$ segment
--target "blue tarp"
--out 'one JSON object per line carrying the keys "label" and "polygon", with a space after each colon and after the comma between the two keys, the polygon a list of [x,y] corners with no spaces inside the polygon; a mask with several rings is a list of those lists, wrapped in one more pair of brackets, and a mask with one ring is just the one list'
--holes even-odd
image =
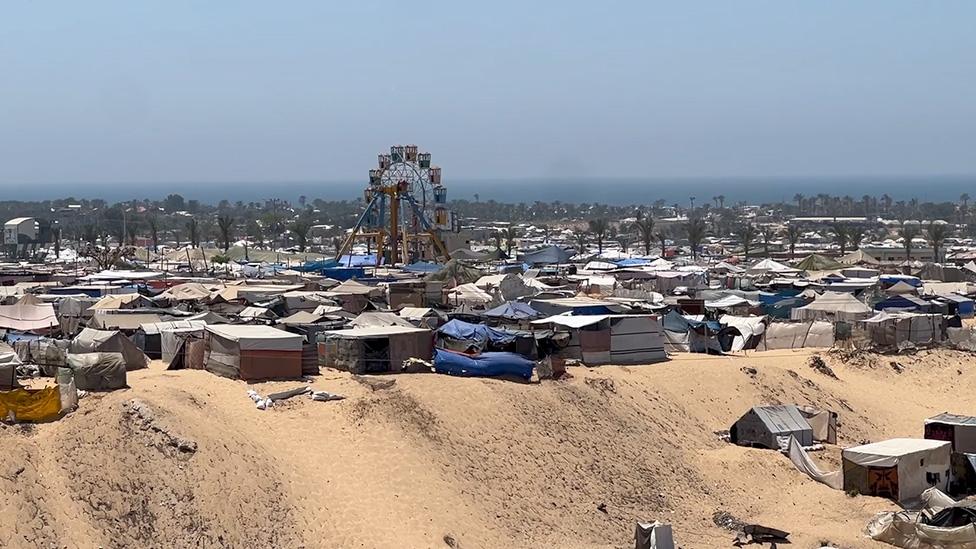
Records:
{"label": "blue tarp", "polygon": [[[375,266],[377,258],[375,254],[371,254],[367,255],[344,255],[339,258],[338,266],[345,267]],[[384,264],[382,260],[380,264]]]}
{"label": "blue tarp", "polygon": [[322,269],[321,274],[327,277],[341,282],[355,278],[358,279],[363,279],[365,276],[365,269],[362,267],[332,267],[328,268]]}
{"label": "blue tarp", "polygon": [[650,262],[649,260],[640,258],[629,258],[627,259],[622,259],[615,262],[616,265],[620,267],[628,267],[641,266],[649,264]]}
{"label": "blue tarp", "polygon": [[489,310],[484,313],[484,317],[495,318],[499,318],[517,320],[526,320],[535,319],[541,317],[541,313],[537,311],[525,303],[513,301],[509,301],[499,306]]}
{"label": "blue tarp", "polygon": [[439,328],[438,333],[455,339],[483,343],[489,342],[495,345],[506,345],[515,341],[516,336],[507,332],[486,326],[482,324],[475,324],[462,321],[457,319],[453,319]]}
{"label": "blue tarp", "polygon": [[307,262],[297,269],[302,272],[317,272],[327,268],[330,268],[338,266],[338,262],[333,259],[325,259],[323,260],[313,261]]}
{"label": "blue tarp", "polygon": [[567,263],[572,254],[557,246],[551,246],[549,247],[522,255],[518,258],[524,263],[529,264],[558,264]]}
{"label": "blue tarp", "polygon": [[441,349],[436,349],[434,355],[434,368],[437,373],[460,376],[474,377],[516,376],[527,380],[531,378],[534,363],[518,354],[505,352],[487,352],[474,356],[470,356]]}
{"label": "blue tarp", "polygon": [[420,273],[432,273],[440,271],[443,267],[442,265],[431,262],[417,262],[403,267],[402,270],[409,272]]}
{"label": "blue tarp", "polygon": [[904,282],[916,288],[922,287],[922,282],[919,278],[907,275],[881,275],[879,278],[880,283],[885,287],[889,287],[899,282]]}

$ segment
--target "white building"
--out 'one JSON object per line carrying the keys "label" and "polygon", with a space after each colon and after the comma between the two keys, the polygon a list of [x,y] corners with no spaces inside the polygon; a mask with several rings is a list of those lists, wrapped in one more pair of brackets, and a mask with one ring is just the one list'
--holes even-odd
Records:
{"label": "white building", "polygon": [[29,217],[13,218],[4,224],[4,244],[9,245],[16,245],[26,240],[28,242],[36,240],[39,232],[39,225],[35,218]]}

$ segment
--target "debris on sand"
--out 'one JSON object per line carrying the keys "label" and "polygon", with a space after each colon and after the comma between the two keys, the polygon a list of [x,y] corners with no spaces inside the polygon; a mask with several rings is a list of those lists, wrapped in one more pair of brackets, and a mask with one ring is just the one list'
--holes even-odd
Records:
{"label": "debris on sand", "polygon": [[812,355],[809,360],[809,366],[818,372],[831,378],[838,379],[837,375],[834,372],[826,363],[820,355]]}
{"label": "debris on sand", "polygon": [[758,372],[757,369],[750,367],[745,367],[745,366],[741,368],[740,367],[740,371],[753,378],[755,378]]}
{"label": "debris on sand", "polygon": [[145,403],[136,398],[122,404],[123,410],[123,418],[139,429],[151,435],[155,439],[153,445],[163,452],[169,449],[175,449],[181,454],[194,454],[197,450],[197,443],[173,433],[159,424],[152,409]]}
{"label": "debris on sand", "polygon": [[353,379],[359,383],[369,388],[373,391],[384,390],[392,388],[396,384],[396,379],[384,379],[382,380],[360,375],[354,375]]}

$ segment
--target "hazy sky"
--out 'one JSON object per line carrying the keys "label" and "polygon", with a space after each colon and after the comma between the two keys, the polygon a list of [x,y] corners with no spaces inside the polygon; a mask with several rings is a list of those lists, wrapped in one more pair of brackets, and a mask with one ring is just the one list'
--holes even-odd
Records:
{"label": "hazy sky", "polygon": [[374,2],[364,1],[67,1],[7,1],[0,8],[0,183],[107,181],[362,180],[379,152],[395,142],[413,142],[430,151],[448,178],[633,176],[897,174],[976,173],[976,2],[966,1],[606,1]]}

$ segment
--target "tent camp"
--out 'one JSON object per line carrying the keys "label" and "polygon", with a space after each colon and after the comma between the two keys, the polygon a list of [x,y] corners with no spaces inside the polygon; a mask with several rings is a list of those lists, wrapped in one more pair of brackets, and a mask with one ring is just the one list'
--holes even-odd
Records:
{"label": "tent camp", "polygon": [[397,372],[401,370],[405,361],[410,358],[418,358],[429,362],[433,354],[433,340],[431,331],[423,328],[396,326],[371,326],[324,332],[319,354],[321,362],[324,366],[339,368],[358,374]]}
{"label": "tent camp", "polygon": [[850,322],[867,318],[873,314],[871,308],[858,300],[852,294],[841,292],[832,292],[828,291],[819,296],[812,302],[805,306],[791,309],[791,320],[825,320]]}
{"label": "tent camp", "polygon": [[924,420],[924,439],[946,441],[950,443],[952,451],[971,454],[976,454],[976,417],[943,413]]}
{"label": "tent camp", "polygon": [[148,364],[148,358],[131,340],[119,331],[115,330],[104,331],[90,328],[86,328],[73,339],[69,348],[69,353],[120,353],[125,361],[126,369],[130,371],[145,368]]}
{"label": "tent camp", "polygon": [[59,323],[53,306],[49,303],[43,303],[32,295],[25,295],[12,305],[0,305],[0,328],[24,332],[41,333],[48,333],[53,328],[59,327]]}
{"label": "tent camp", "polygon": [[780,439],[787,443],[790,436],[794,436],[801,446],[809,446],[813,444],[813,432],[812,428],[799,409],[794,405],[754,406],[730,427],[730,441],[741,446],[749,446],[762,447],[777,450],[786,445],[780,443]]}
{"label": "tent camp", "polygon": [[272,379],[289,379],[300,378],[302,374],[302,336],[262,325],[212,325],[205,328],[204,339],[206,346],[204,364],[206,369],[218,375],[250,381]]}
{"label": "tent camp", "polygon": [[648,315],[585,315],[579,316],[557,315],[532,322],[537,325],[551,325],[556,329],[567,329],[571,335],[567,346],[559,350],[558,354],[563,357],[577,359],[590,366],[609,364],[648,364],[669,360],[664,348],[664,338],[660,319],[656,316]]}
{"label": "tent camp", "polygon": [[949,442],[934,440],[903,438],[897,438],[842,450],[842,464],[844,480],[844,490],[872,496],[885,497],[901,502],[917,498],[928,488],[935,487],[944,491],[948,490],[951,446]]}

